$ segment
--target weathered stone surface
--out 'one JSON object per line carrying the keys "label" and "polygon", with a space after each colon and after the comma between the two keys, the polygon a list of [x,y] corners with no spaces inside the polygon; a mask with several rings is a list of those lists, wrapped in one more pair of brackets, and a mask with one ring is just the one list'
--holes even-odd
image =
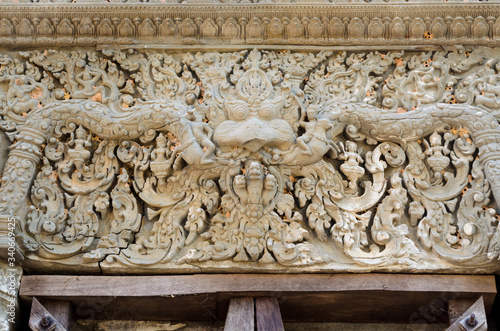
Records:
{"label": "weathered stone surface", "polygon": [[8,155],[8,147],[10,146],[10,142],[7,137],[5,133],[2,131],[0,131],[0,173],[2,172]]}
{"label": "weathered stone surface", "polygon": [[3,54],[0,84],[3,129],[13,142],[4,171],[0,191],[0,214],[16,216],[23,225],[17,236],[29,269],[98,270],[108,273],[246,272],[251,271],[284,272],[349,271],[456,272],[477,273],[497,271],[500,248],[496,199],[500,198],[500,136],[496,66],[500,57],[497,49],[479,48],[471,50],[412,53],[346,53],[326,51],[310,53],[259,51],[184,53],[106,50],[102,52],[33,51]]}
{"label": "weathered stone surface", "polygon": [[5,331],[15,330],[19,327],[20,321],[20,316],[18,298],[18,292],[22,270],[20,266],[10,266],[6,261],[2,260],[0,263],[0,330]]}
{"label": "weathered stone surface", "polygon": [[121,47],[128,45],[170,47],[174,45],[188,47],[228,47],[234,49],[251,45],[266,45],[280,50],[284,47],[299,49],[304,46],[338,45],[342,47],[375,45],[379,49],[393,46],[414,48],[419,46],[472,45],[500,46],[500,8],[495,1],[432,1],[376,0],[372,1],[320,0],[240,0],[185,0],[181,1],[161,0],[142,1],[74,0],[39,1],[23,0],[5,0],[0,3],[0,44],[26,47],[34,45],[65,46],[114,45]]}

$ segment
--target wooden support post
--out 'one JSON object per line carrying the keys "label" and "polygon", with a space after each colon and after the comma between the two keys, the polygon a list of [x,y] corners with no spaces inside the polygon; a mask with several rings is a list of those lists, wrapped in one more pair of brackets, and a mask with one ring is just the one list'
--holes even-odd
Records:
{"label": "wooden support post", "polygon": [[483,297],[482,296],[470,306],[460,315],[456,314],[456,311],[463,310],[466,304],[467,304],[466,300],[460,300],[450,301],[449,306],[450,322],[453,318],[455,320],[447,330],[448,331],[488,331],[487,323],[487,319]]}
{"label": "wooden support post", "polygon": [[72,319],[72,312],[71,303],[67,301],[56,301],[43,299],[39,299],[39,301],[47,310],[65,329],[69,330]]}
{"label": "wooden support post", "polygon": [[54,331],[66,331],[68,328],[70,320],[70,315],[71,311],[69,302],[53,302],[43,301],[48,303],[47,307],[50,307],[51,311],[47,308],[35,298],[33,298],[29,322],[30,329],[36,331],[43,331],[47,330]]}
{"label": "wooden support post", "polygon": [[257,297],[255,302],[256,308],[256,317],[257,331],[284,331],[284,327],[278,302],[276,298],[266,297]]}
{"label": "wooden support post", "polygon": [[244,297],[240,298],[233,298],[230,300],[229,307],[224,330],[227,331],[254,331],[255,325],[255,317],[254,302],[254,298],[250,297]]}

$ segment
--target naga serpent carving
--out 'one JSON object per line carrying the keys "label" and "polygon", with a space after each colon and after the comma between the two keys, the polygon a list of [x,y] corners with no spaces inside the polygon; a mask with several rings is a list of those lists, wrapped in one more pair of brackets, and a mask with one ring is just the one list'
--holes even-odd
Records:
{"label": "naga serpent carving", "polygon": [[[195,266],[216,270],[233,267],[270,269],[276,266],[312,266],[313,270],[384,270],[393,269],[428,270],[462,268],[497,268],[500,245],[496,209],[489,201],[500,199],[500,129],[496,118],[481,104],[439,104],[448,95],[445,82],[431,84],[444,65],[412,71],[407,77],[387,76],[382,105],[374,105],[381,76],[402,54],[371,55],[364,59],[329,53],[310,54],[262,52],[255,50],[250,52],[185,55],[181,61],[166,54],[104,52],[108,59],[52,52],[26,54],[30,61],[58,79],[65,87],[51,91],[41,87],[40,79],[20,78],[10,73],[8,64],[2,79],[14,90],[22,91],[3,115],[3,124],[14,139],[4,171],[0,191],[0,214],[23,218],[18,238],[28,259],[72,265],[80,263],[137,272],[134,267],[176,271]],[[391,81],[399,79],[401,87],[414,89],[419,96],[405,100]],[[463,57],[462,67],[480,65],[468,55]],[[37,88],[40,107],[27,96]],[[132,73],[127,81],[120,69]],[[310,72],[306,86],[300,85]],[[407,109],[402,113],[397,101]]]}

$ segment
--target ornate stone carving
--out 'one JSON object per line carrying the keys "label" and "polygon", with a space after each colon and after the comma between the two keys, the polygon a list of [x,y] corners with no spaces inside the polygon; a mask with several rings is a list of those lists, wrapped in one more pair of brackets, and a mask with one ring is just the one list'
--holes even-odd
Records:
{"label": "ornate stone carving", "polygon": [[55,52],[22,52],[25,63],[15,54],[3,55],[1,74],[2,128],[13,141],[0,186],[0,213],[19,217],[23,226],[17,234],[29,267],[57,262],[60,268],[88,267],[129,272],[173,272],[204,270],[242,270],[333,271],[401,270],[412,271],[478,272],[498,270],[499,234],[495,200],[499,198],[500,127],[494,101],[494,86],[497,49],[479,49],[475,51],[433,52],[419,54],[322,52],[311,54],[251,50],[231,53],[210,52],[173,54],[154,51]]}
{"label": "ornate stone carving", "polygon": [[[396,0],[316,0],[198,0],[130,0],[126,1],[92,0],[10,0],[0,2],[0,42],[4,45],[31,46],[34,42],[38,45],[119,45],[136,45],[141,49],[145,45],[185,45],[189,47],[256,44],[277,45],[288,48],[300,45],[350,46],[381,46],[396,45],[403,48],[415,49],[415,44],[427,49],[433,45],[437,50],[444,45],[482,45],[491,47],[500,45],[500,8],[492,1],[476,0],[462,1]],[[135,10],[139,3],[142,10],[139,15]]]}

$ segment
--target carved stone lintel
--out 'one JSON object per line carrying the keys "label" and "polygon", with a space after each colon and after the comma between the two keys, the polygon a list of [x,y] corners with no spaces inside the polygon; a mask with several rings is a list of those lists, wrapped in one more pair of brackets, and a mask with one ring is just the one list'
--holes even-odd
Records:
{"label": "carved stone lintel", "polygon": [[17,237],[29,264],[46,265],[56,261],[62,268],[82,265],[134,272],[190,271],[197,266],[215,271],[234,266],[276,271],[381,270],[477,272],[497,270],[500,251],[498,217],[494,202],[500,199],[498,164],[500,136],[499,114],[478,95],[496,101],[490,58],[496,58],[497,51],[458,52],[338,54],[328,51],[312,54],[252,50],[231,53],[209,52],[172,54],[158,51],[125,52],[109,49],[99,53],[34,52],[20,54],[28,59],[24,76],[15,57],[6,57],[4,68],[5,110],[0,124],[13,140],[0,189],[0,209],[21,219]]}

